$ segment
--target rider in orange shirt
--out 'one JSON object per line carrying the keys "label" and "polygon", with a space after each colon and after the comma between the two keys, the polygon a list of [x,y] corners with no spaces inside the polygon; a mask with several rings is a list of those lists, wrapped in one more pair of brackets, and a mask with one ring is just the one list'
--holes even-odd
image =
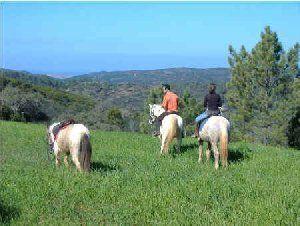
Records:
{"label": "rider in orange shirt", "polygon": [[[157,118],[157,121],[160,128],[162,121],[164,117],[170,114],[178,114],[179,97],[174,93],[170,91],[170,85],[168,84],[162,84],[163,91],[164,95],[162,104],[161,105],[165,110],[165,112]],[[155,135],[159,135],[159,132],[155,132]]]}
{"label": "rider in orange shirt", "polygon": [[170,91],[170,85],[168,84],[164,84],[162,85],[164,94],[165,94],[163,100],[162,107],[166,110],[167,114],[166,115],[170,114],[171,113],[178,113],[178,107],[179,97],[174,93]]}

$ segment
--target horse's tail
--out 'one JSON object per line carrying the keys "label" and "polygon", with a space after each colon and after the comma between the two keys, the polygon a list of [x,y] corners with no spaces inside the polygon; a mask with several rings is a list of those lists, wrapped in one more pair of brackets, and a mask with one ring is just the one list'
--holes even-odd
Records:
{"label": "horse's tail", "polygon": [[90,141],[90,138],[88,134],[84,134],[83,139],[81,141],[80,159],[81,168],[85,171],[87,172],[90,171],[90,165],[92,149]]}
{"label": "horse's tail", "polygon": [[221,130],[220,139],[220,147],[221,151],[222,165],[225,167],[227,167],[228,163],[228,149],[229,135],[229,131],[227,127]]}

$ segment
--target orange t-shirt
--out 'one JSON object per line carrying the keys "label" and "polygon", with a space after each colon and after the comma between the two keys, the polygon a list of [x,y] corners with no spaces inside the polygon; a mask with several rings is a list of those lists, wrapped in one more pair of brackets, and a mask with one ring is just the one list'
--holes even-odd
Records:
{"label": "orange t-shirt", "polygon": [[164,107],[164,109],[168,112],[173,112],[173,111],[177,112],[178,110],[178,104],[179,100],[178,96],[174,93],[170,91],[168,91],[165,95],[163,99],[162,107]]}

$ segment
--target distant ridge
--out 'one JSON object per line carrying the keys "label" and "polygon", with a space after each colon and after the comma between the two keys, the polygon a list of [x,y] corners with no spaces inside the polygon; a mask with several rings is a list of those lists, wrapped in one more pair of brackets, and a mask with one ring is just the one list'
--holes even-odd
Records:
{"label": "distant ridge", "polygon": [[67,81],[93,81],[106,82],[116,84],[122,84],[127,83],[136,84],[151,85],[155,85],[159,84],[163,82],[176,83],[187,83],[194,82],[198,83],[214,81],[228,81],[230,78],[230,72],[228,68],[210,68],[206,69],[192,68],[186,68],[174,68],[151,70],[138,70],[120,71],[108,72],[104,71],[98,72],[94,72],[73,77],[64,79]]}
{"label": "distant ridge", "polygon": [[55,76],[42,74],[33,74],[26,71],[20,71],[8,69],[0,69],[0,73],[12,78],[14,78],[37,85],[41,85],[53,87],[58,87],[71,82],[91,82],[95,81],[99,82],[115,84],[140,84],[148,86],[152,86],[160,84],[164,82],[180,84],[193,83],[221,82],[227,82],[230,78],[230,72],[228,68],[209,68],[205,69],[195,68],[187,68],[184,67],[180,68],[173,68],[150,70],[138,70],[118,71],[108,72],[106,71],[96,72],[65,78],[62,74],[59,79]]}

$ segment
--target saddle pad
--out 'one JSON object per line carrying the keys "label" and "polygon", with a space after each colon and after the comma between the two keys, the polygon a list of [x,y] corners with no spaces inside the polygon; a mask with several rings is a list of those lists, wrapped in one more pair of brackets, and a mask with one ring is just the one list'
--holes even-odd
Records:
{"label": "saddle pad", "polygon": [[57,134],[58,136],[59,131],[65,128],[69,125],[71,124],[75,124],[75,121],[72,119],[65,121],[60,123],[54,127],[52,131],[54,136],[54,140],[58,139],[57,138]]}

